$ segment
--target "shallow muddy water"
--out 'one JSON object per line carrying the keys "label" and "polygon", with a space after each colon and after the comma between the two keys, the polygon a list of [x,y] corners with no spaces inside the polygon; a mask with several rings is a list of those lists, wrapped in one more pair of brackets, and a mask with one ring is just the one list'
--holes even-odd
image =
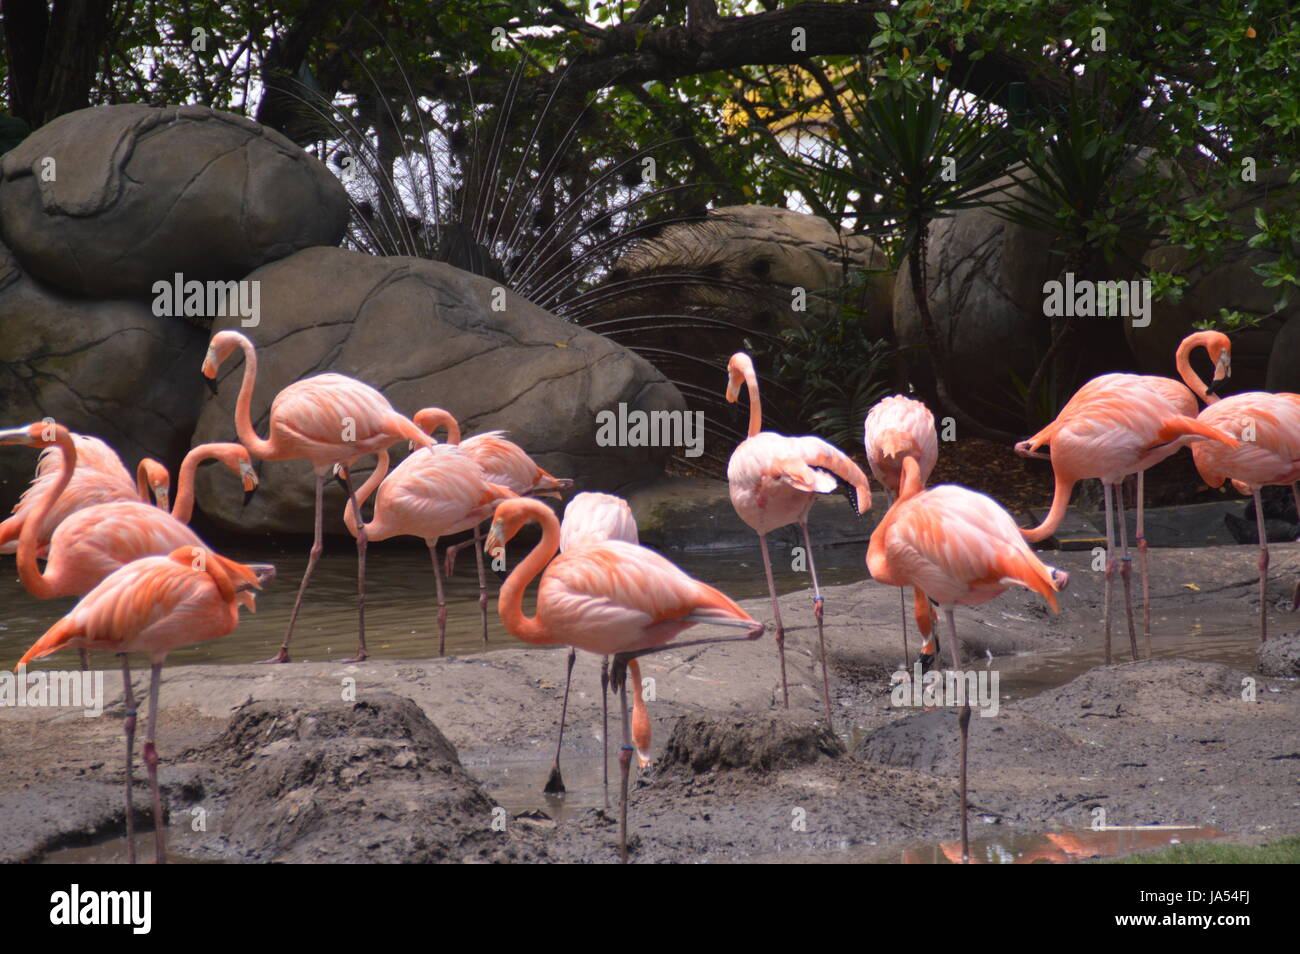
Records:
{"label": "shallow muddy water", "polygon": [[[437,656],[437,602],[428,550],[422,546],[380,543],[368,548],[366,616],[368,650],[375,659],[416,659]],[[275,563],[278,577],[258,596],[258,613],[243,613],[239,629],[223,638],[179,649],[168,657],[168,664],[253,662],[274,655],[282,639],[307,559],[310,540],[298,547],[217,547],[223,553],[246,562]],[[330,538],[313,576],[290,648],[294,661],[318,661],[352,656],[357,646],[356,551],[348,540]],[[0,557],[0,664],[9,668],[36,639],[75,604],[73,598],[38,602],[21,589],[12,557]],[[752,550],[732,550],[671,557],[685,570],[738,600],[766,593],[757,543]],[[448,606],[446,648],[449,655],[483,650],[476,567],[469,547],[460,552],[454,576],[444,583]],[[866,578],[862,551],[855,547],[831,547],[816,552],[819,580],[827,586]],[[495,611],[499,580],[488,570],[488,646],[493,649],[520,645],[503,627]],[[785,593],[808,585],[808,575],[778,567],[774,568],[779,591]],[[67,662],[56,657],[36,665],[65,666]],[[511,550],[511,566],[527,552]]]}

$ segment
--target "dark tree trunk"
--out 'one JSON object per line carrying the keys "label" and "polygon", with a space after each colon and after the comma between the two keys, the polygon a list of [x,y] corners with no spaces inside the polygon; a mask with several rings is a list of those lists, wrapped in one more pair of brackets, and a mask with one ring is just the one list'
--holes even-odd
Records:
{"label": "dark tree trunk", "polygon": [[6,50],[10,68],[9,95],[12,112],[34,129],[65,113],[87,107],[111,21],[112,0],[61,0],[51,8],[40,0],[6,0],[3,9]]}

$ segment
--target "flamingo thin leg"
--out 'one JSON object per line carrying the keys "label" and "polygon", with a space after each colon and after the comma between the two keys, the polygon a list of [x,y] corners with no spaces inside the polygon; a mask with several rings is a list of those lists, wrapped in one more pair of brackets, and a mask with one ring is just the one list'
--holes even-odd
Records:
{"label": "flamingo thin leg", "polygon": [[165,825],[157,773],[159,758],[155,746],[158,703],[162,663],[153,663],[150,690],[150,707],[147,726],[147,738],[143,748],[143,759],[147,767],[152,799],[155,830],[156,864],[165,864]]}
{"label": "flamingo thin leg", "polygon": [[566,670],[566,682],[562,705],[561,718],[555,756],[551,772],[544,787],[544,792],[552,794],[560,794],[566,791],[560,768],[560,758],[563,736],[567,715],[567,708],[570,692],[573,670],[576,659],[576,650],[571,647],[568,653]]}
{"label": "flamingo thin leg", "polygon": [[126,836],[127,840],[127,864],[136,864],[136,853],[134,839],[133,776],[133,748],[137,714],[136,701],[134,696],[127,653],[120,653],[124,684],[124,706],[125,710],[124,729],[126,740],[125,805]]}
{"label": "flamingo thin leg", "polygon": [[808,559],[809,569],[813,585],[814,613],[817,624],[823,681],[823,698],[827,719],[827,727],[833,731],[833,720],[830,701],[827,654],[824,636],[824,600],[820,593],[807,523],[806,520],[800,523]]}
{"label": "flamingo thin leg", "polygon": [[1260,578],[1260,602],[1259,615],[1261,642],[1267,642],[1267,573],[1270,561],[1262,503],[1261,490],[1257,487],[1253,493],[1258,531],[1260,551],[1258,563]]}
{"label": "flamingo thin leg", "polygon": [[1148,554],[1148,546],[1144,530],[1144,471],[1139,471],[1137,476],[1136,491],[1136,543],[1139,555],[1143,602],[1143,629],[1148,658],[1152,658],[1150,596]]}
{"label": "flamingo thin leg", "polygon": [[[963,707],[958,718],[960,733],[959,765],[960,769],[959,791],[960,809],[961,854],[963,864],[969,863],[968,827],[967,766],[968,734],[971,712],[968,701]],[[954,609],[950,606],[944,609],[950,635],[950,658],[954,675],[959,673],[961,662],[961,655],[955,628]]]}
{"label": "flamingo thin leg", "polygon": [[323,550],[323,499],[326,474],[322,471],[316,474],[315,501],[315,533],[307,567],[302,578],[288,626],[281,646],[277,655],[264,662],[271,663],[287,663],[290,659],[288,650],[292,636],[309,582]]}
{"label": "flamingo thin leg", "polygon": [[623,743],[619,753],[619,760],[621,777],[620,804],[620,862],[627,864],[627,801],[630,765],[633,747],[632,746],[627,699],[626,661],[622,656],[616,655],[614,661],[614,670],[613,677],[618,686],[622,711],[623,733]]}
{"label": "flamingo thin leg", "polygon": [[[474,549],[476,557],[479,589],[479,600],[482,629],[482,643],[485,648],[488,643],[488,600],[487,593],[486,572],[480,526],[476,525],[474,529]],[[569,666],[571,673],[572,661]]]}
{"label": "flamingo thin leg", "polygon": [[1111,486],[1103,482],[1103,491],[1106,514],[1106,530],[1107,538],[1104,586],[1104,663],[1109,666],[1112,661],[1112,640],[1111,617],[1112,587],[1115,568],[1114,563],[1114,523]]}
{"label": "flamingo thin leg", "polygon": [[437,537],[426,541],[429,549],[435,577],[435,583],[438,606],[439,652],[440,657],[445,656],[445,645],[447,610],[442,575],[442,569],[437,557],[436,550]]}
{"label": "flamingo thin leg", "polygon": [[610,662],[609,657],[605,655],[602,659],[600,676],[602,695],[602,767],[604,803],[607,810],[609,806],[609,795],[608,788],[609,784],[608,765],[608,695],[610,674],[609,669]]}
{"label": "flamingo thin leg", "polygon": [[1132,656],[1134,662],[1139,658],[1135,631],[1131,584],[1131,559],[1128,548],[1127,525],[1126,516],[1123,504],[1123,483],[1115,486],[1118,509],[1117,519],[1121,543],[1121,552],[1120,573],[1124,589],[1126,616]]}
{"label": "flamingo thin leg", "polygon": [[344,662],[363,662],[368,656],[365,639],[365,577],[367,542],[367,536],[365,526],[349,473],[345,469],[340,472],[340,478],[347,492],[357,525],[356,539],[358,562],[358,602],[359,624],[359,642],[356,656]]}
{"label": "flamingo thin leg", "polygon": [[784,630],[779,608],[769,553],[765,534],[759,534],[760,547],[776,625],[775,638],[780,664],[783,704],[785,708],[789,709],[788,687],[784,652]]}

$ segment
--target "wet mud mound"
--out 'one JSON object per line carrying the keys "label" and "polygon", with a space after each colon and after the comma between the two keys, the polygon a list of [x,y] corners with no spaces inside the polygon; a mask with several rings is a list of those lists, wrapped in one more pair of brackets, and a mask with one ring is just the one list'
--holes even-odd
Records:
{"label": "wet mud mound", "polygon": [[209,761],[218,778],[204,788],[223,800],[222,833],[232,847],[258,861],[398,863],[535,860],[530,847],[493,828],[494,804],[462,767],[455,749],[412,700],[390,693],[373,693],[354,703],[294,705],[258,702],[241,709],[222,736],[192,756]]}
{"label": "wet mud mound", "polygon": [[1026,713],[1058,727],[1083,727],[1094,730],[1115,724],[1176,726],[1238,716],[1243,706],[1243,682],[1248,675],[1221,664],[1177,659],[1142,660],[1091,670],[1058,688],[1033,697],[1019,707]]}
{"label": "wet mud mound", "polygon": [[711,771],[742,769],[769,772],[812,763],[823,757],[835,758],[845,753],[844,746],[834,734],[808,714],[793,712],[779,712],[754,716],[723,716],[708,713],[684,716],[677,721],[663,754],[656,767],[663,772],[678,770],[698,774]]}
{"label": "wet mud mound", "polygon": [[1295,633],[1273,638],[1260,646],[1257,657],[1260,673],[1267,676],[1300,677],[1300,633]]}
{"label": "wet mud mound", "polygon": [[[880,728],[863,739],[853,751],[854,758],[865,762],[944,775],[958,775],[960,740],[956,708],[942,708],[907,716]],[[970,753],[985,762],[991,759],[1000,764],[1060,768],[1068,764],[1079,745],[1068,734],[1024,713],[1003,709],[996,716],[986,717],[972,713],[969,735]]]}

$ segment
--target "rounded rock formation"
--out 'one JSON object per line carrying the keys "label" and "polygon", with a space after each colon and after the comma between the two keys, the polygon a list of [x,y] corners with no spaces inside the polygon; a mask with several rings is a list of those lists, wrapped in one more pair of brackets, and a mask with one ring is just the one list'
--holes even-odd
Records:
{"label": "rounded rock formation", "polygon": [[279,133],[232,114],[198,106],[156,107],[132,104],[96,107],[64,114],[34,133],[0,159],[0,233],[26,271],[61,291],[89,298],[152,297],[154,283],[181,273],[185,280],[216,281],[240,279],[253,269],[306,247],[338,243],[349,215],[347,193],[327,168]]}
{"label": "rounded rock formation", "polygon": [[[659,475],[672,447],[640,444],[634,430],[613,446],[598,445],[602,411],[611,412],[617,424],[620,403],[629,414],[685,410],[681,394],[645,361],[610,340],[558,318],[490,281],[439,262],[402,257],[380,257],[325,247],[306,250],[254,272],[247,278],[260,288],[260,323],[243,329],[239,317],[216,319],[212,330],[239,329],[257,345],[259,366],[251,413],[255,429],[266,435],[268,406],[278,392],[298,379],[328,371],[351,375],[381,390],[397,410],[409,416],[425,406],[441,406],[457,416],[466,435],[502,428],[554,476],[575,479],[577,489],[611,490]],[[252,532],[311,532],[315,488],[309,464],[302,460],[260,462],[261,490],[245,509],[233,484],[200,471],[196,488],[201,509],[223,527]],[[235,439],[234,407],[245,365],[236,353],[220,368],[220,393],[205,403],[193,442]],[[343,493],[330,482],[326,505],[327,528],[342,532]],[[404,444],[390,448],[395,459],[405,453]],[[200,386],[198,361],[193,367],[195,387]]]}

